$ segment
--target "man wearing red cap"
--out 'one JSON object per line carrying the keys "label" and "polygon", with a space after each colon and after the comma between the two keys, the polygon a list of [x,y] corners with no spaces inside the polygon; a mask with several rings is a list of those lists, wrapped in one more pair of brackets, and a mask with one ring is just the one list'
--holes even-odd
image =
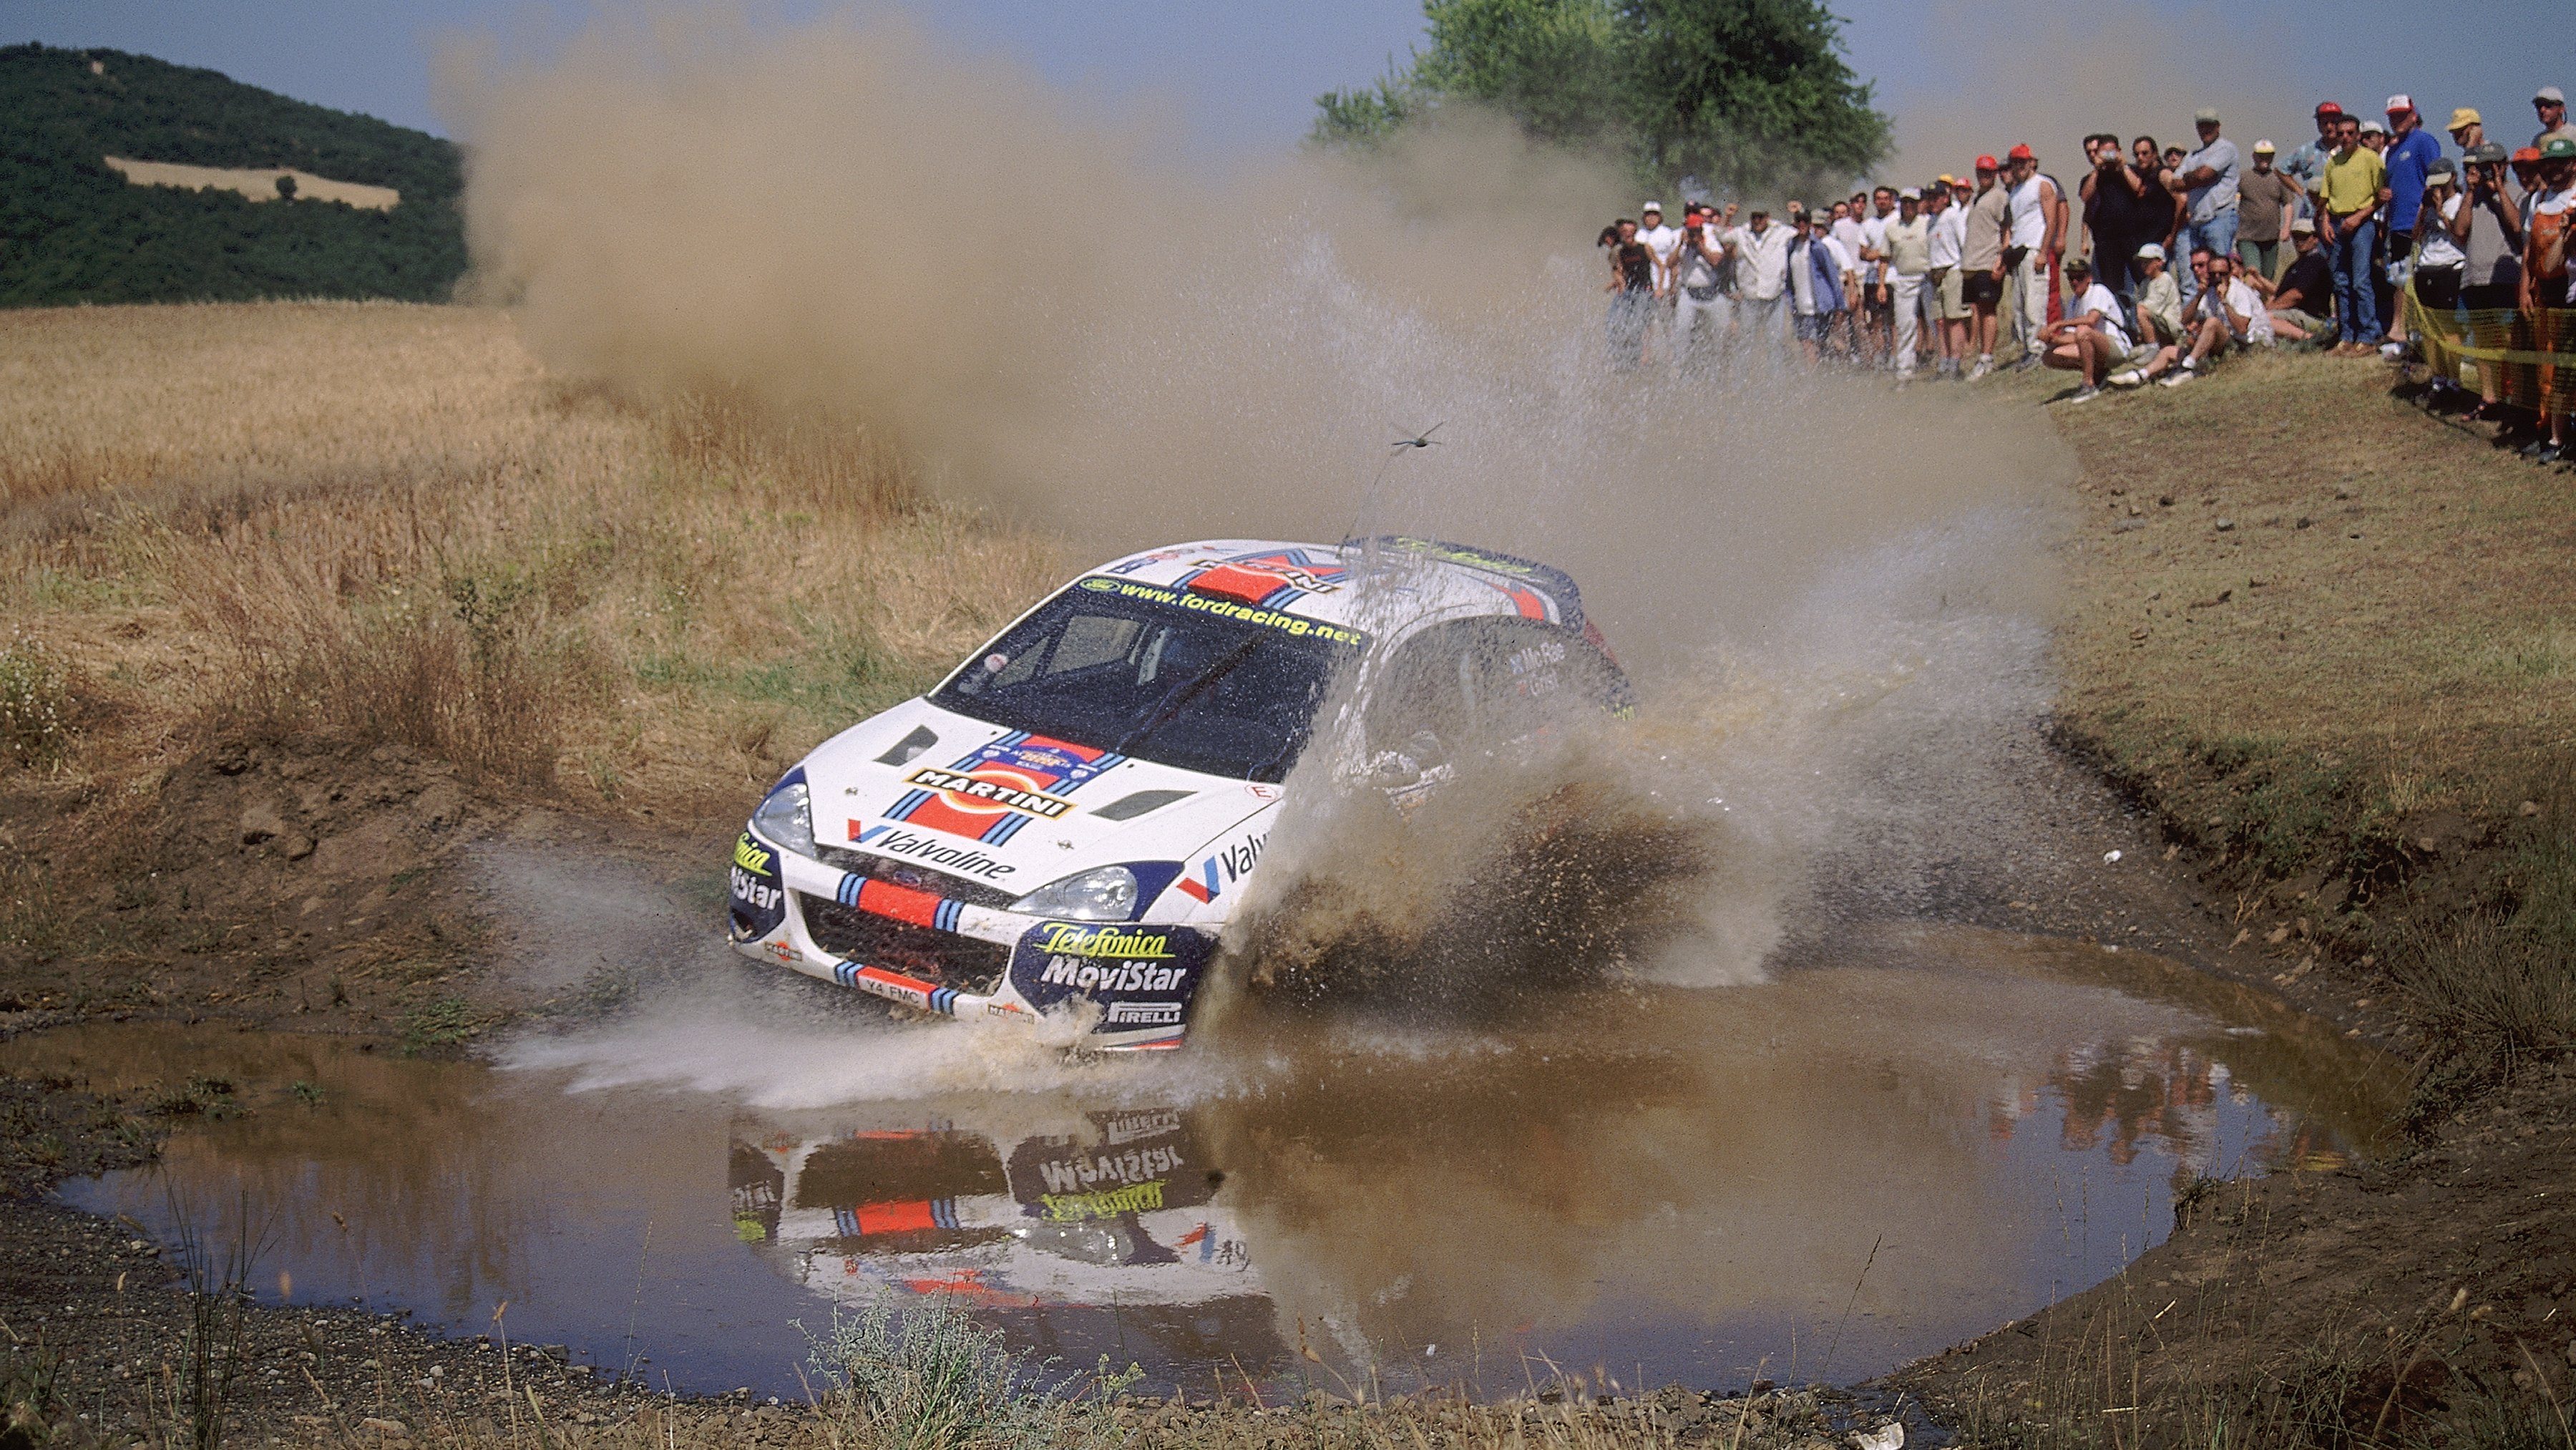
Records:
{"label": "man wearing red cap", "polygon": [[2295,181],[2303,194],[2300,215],[2311,215],[2305,198],[2313,195],[2322,178],[2326,163],[2335,150],[2337,126],[2344,112],[2338,102],[2327,101],[2319,104],[2314,113],[2317,136],[2279,159],[2277,169]]}
{"label": "man wearing red cap", "polygon": [[2005,249],[2009,239],[2008,192],[1996,182],[1999,166],[1995,158],[1987,155],[1976,158],[1976,193],[1967,210],[1966,233],[1960,266],[1963,297],[1971,310],[1970,333],[1977,359],[1967,376],[1971,382],[1990,373],[1997,332],[1997,307],[2003,295],[2007,273]]}
{"label": "man wearing red cap", "polygon": [[2063,246],[2067,208],[2063,194],[2052,178],[2040,174],[2034,151],[2027,144],[2016,144],[2007,155],[2009,235],[2005,260],[2009,274],[2007,294],[2015,309],[2014,335],[2022,350],[2022,358],[2013,365],[2018,370],[2037,366],[2040,360],[2039,334],[2048,322],[2057,287],[2057,257]]}

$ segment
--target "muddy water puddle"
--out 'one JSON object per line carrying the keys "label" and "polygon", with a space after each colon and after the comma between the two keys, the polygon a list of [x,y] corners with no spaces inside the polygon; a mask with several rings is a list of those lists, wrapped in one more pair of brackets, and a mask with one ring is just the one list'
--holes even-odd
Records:
{"label": "muddy water puddle", "polygon": [[223,1079],[243,1109],[176,1133],[159,1166],[66,1185],[67,1201],[169,1233],[181,1212],[224,1242],[244,1205],[268,1244],[256,1278],[263,1296],[401,1308],[455,1333],[486,1332],[503,1300],[511,1339],[571,1345],[576,1360],[683,1389],[800,1393],[801,1331],[874,1296],[952,1295],[1041,1355],[1140,1363],[1157,1385],[1375,1373],[1381,1389],[1454,1381],[1501,1394],[1559,1366],[1629,1383],[1735,1386],[1756,1375],[1857,1379],[1988,1329],[2111,1275],[2167,1232],[2175,1188],[2199,1176],[2329,1168],[2376,1145],[2397,1074],[2323,1023],[2154,958],[1977,931],[1891,932],[1758,987],[1599,992],[1507,1026],[1436,1030],[1344,1020],[1234,1021],[1221,1043],[1141,1061],[1040,1068],[990,1040],[833,1013],[787,1020],[701,1002],[524,1044],[502,1066],[412,1060],[343,1040],[147,1024],[76,1028],[6,1043],[0,1062],[108,1087]]}

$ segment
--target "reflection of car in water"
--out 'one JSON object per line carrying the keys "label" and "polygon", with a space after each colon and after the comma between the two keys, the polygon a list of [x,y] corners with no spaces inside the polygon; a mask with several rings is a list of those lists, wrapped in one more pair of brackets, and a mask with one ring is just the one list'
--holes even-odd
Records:
{"label": "reflection of car in water", "polygon": [[1178,1110],[1146,1108],[1091,1113],[1086,1135],[1033,1135],[1006,1142],[958,1128],[864,1130],[821,1139],[739,1124],[729,1166],[736,1231],[747,1243],[766,1246],[790,1277],[835,1297],[861,1297],[886,1290],[957,1293],[998,1305],[1193,1305],[1261,1293],[1231,1214],[1213,1203],[1219,1181]]}
{"label": "reflection of car in water", "polygon": [[745,954],[930,1012],[1023,1020],[1058,1007],[1096,1008],[1092,1045],[1117,1049],[1177,1046],[1209,956],[1259,859],[1327,688],[1345,662],[1365,662],[1372,706],[1337,773],[1360,774],[1402,800],[1448,778],[1448,755],[1471,732],[1513,738],[1571,699],[1613,708],[1627,688],[1565,573],[1524,559],[1392,536],[1337,546],[1214,540],[1131,555],[1077,579],[1016,621],[930,693],[840,732],[785,775],[755,812],[733,849],[729,937]]}

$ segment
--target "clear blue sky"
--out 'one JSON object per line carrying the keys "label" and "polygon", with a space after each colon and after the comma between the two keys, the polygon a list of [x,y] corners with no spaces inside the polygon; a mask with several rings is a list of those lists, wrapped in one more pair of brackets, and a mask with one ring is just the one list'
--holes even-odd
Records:
{"label": "clear blue sky", "polygon": [[[1955,169],[1952,151],[2029,134],[2042,147],[2060,146],[2100,112],[2116,127],[2185,135],[2194,105],[2221,102],[2241,143],[2272,134],[2285,149],[2299,139],[2305,107],[2324,95],[2376,108],[2391,91],[2413,89],[2437,128],[2455,103],[2483,108],[2499,136],[2520,143],[2532,130],[2528,96],[2542,82],[2576,89],[2576,52],[2565,0],[2460,0],[2434,7],[2394,0],[2240,0],[2220,6],[2150,0],[1838,0],[1855,68],[1875,80],[1921,170]],[[1192,120],[1191,149],[1204,155],[1287,145],[1305,130],[1318,91],[1371,78],[1421,36],[1419,0],[941,0],[909,8],[966,47],[1016,54],[1053,79],[1101,95],[1162,98]],[[572,0],[0,0],[0,41],[122,48],[207,67],[303,99],[436,130],[429,57],[444,34],[490,32],[512,47],[543,46],[604,6]],[[825,8],[820,0],[778,0],[754,12],[795,18]]]}

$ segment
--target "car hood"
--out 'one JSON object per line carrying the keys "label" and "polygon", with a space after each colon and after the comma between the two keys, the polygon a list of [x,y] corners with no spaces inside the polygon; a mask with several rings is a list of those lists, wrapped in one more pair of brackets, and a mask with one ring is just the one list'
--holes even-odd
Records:
{"label": "car hood", "polygon": [[1278,800],[1280,788],[1194,772],[1078,746],[962,716],[917,698],[855,726],[818,747],[803,763],[817,843],[875,853],[1016,895],[1093,867],[1119,863],[1188,861],[1211,841]]}

